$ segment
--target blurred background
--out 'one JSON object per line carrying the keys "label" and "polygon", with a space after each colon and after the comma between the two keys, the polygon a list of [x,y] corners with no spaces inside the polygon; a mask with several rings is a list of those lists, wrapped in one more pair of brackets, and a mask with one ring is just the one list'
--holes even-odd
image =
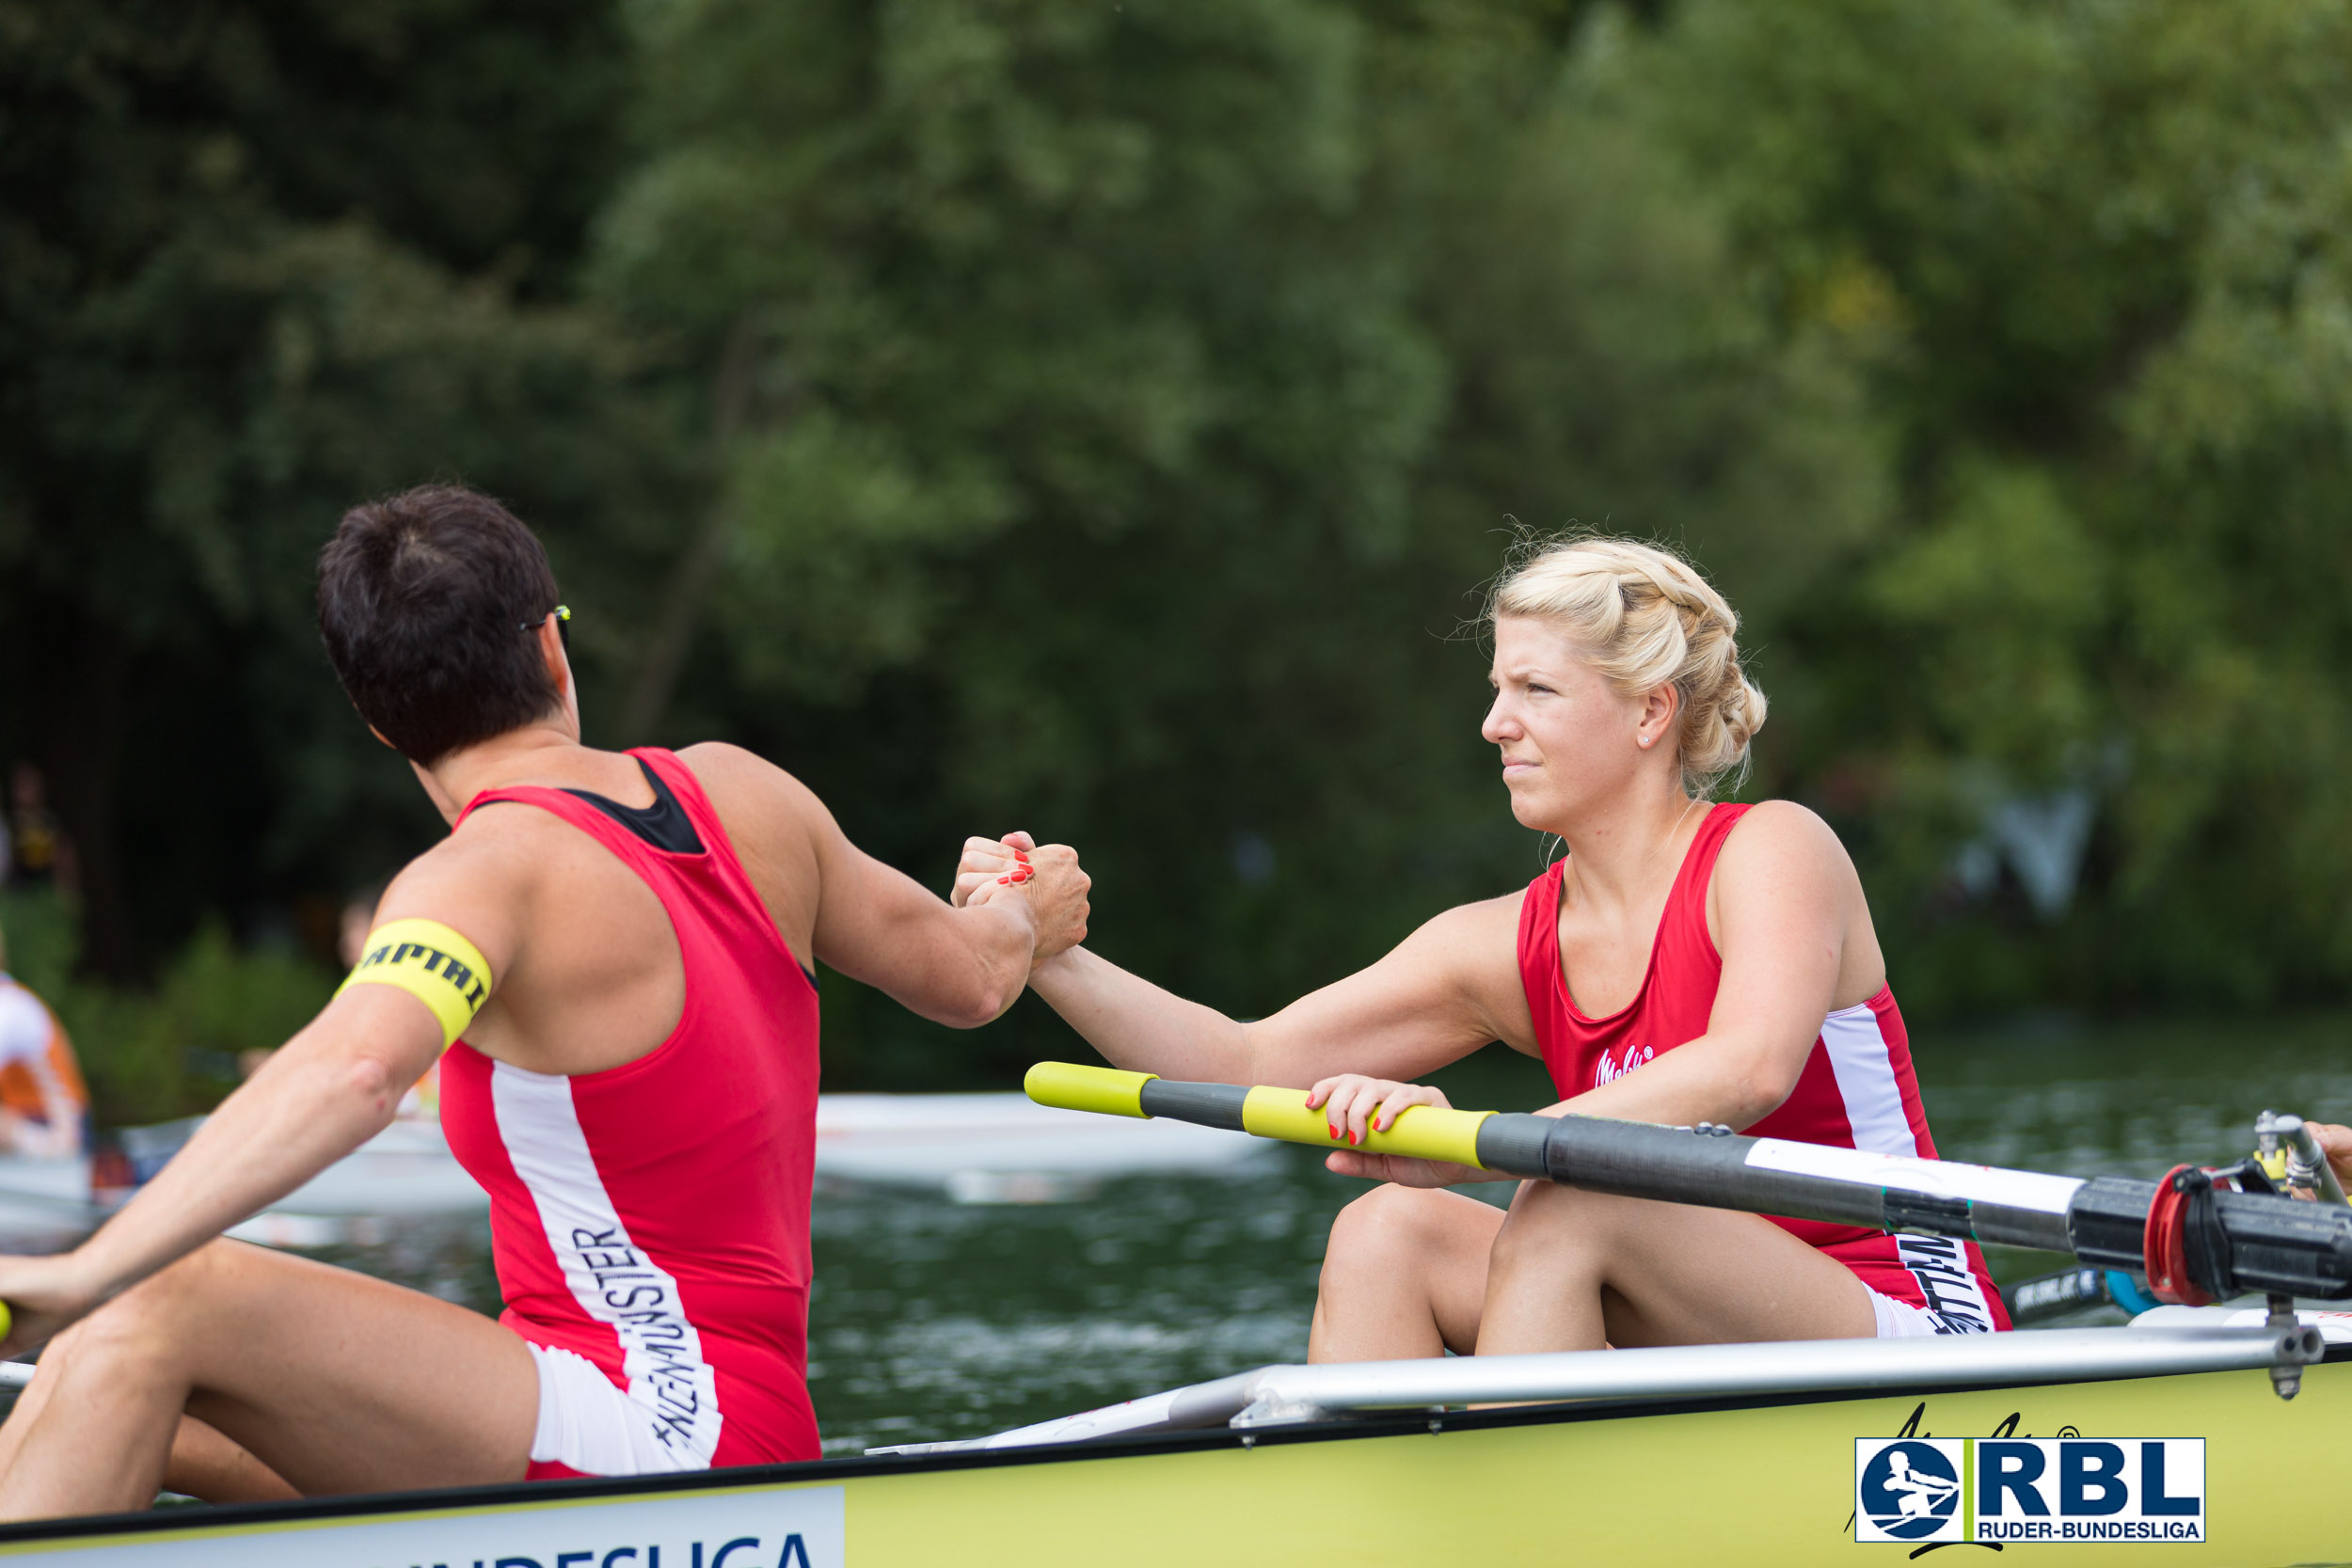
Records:
{"label": "blurred background", "polygon": [[[593,743],[742,742],[804,776],[863,846],[943,889],[963,834],[1021,829],[1079,846],[1095,876],[1096,946],[1142,973],[1246,1017],[1369,960],[1440,908],[1523,886],[1545,847],[1513,824],[1486,744],[1479,593],[1517,538],[1574,526],[1671,542],[1727,590],[1772,710],[1746,791],[1820,809],[1861,864],[1947,1154],[2089,1172],[2241,1153],[2260,1103],[2352,1115],[2352,5],[2340,0],[0,0],[0,790],[10,961],[72,1031],[105,1125],[202,1111],[328,994],[340,909],[442,831],[405,768],[349,712],[312,629],[312,559],[349,503],[430,479],[488,488],[541,531],[564,582]],[[982,1430],[1298,1352],[1328,1214],[1356,1189],[1300,1163],[1256,1182],[1128,1181],[1091,1205],[1009,1212],[852,1194],[819,1204],[816,1382],[831,1444]],[[1005,1088],[1029,1060],[1083,1050],[1034,1002],[977,1035],[932,1028],[834,974],[823,977],[828,1089]],[[495,1307],[476,1219],[353,1260]],[[1527,1064],[1470,1063],[1456,1097],[1525,1105],[1546,1096]]]}

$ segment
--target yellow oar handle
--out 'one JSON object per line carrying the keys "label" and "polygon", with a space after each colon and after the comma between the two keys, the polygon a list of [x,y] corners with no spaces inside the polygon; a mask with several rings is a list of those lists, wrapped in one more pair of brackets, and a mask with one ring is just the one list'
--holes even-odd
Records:
{"label": "yellow oar handle", "polygon": [[1324,1109],[1307,1109],[1305,1090],[1266,1086],[1249,1087],[1243,1104],[1242,1129],[1255,1135],[1327,1148],[1356,1148],[1359,1152],[1414,1157],[1462,1164],[1481,1168],[1476,1147],[1479,1127],[1495,1113],[1421,1105],[1408,1106],[1397,1115],[1393,1126],[1384,1132],[1370,1125],[1378,1116],[1367,1117],[1367,1130],[1361,1144],[1349,1145],[1343,1130],[1335,1133]]}
{"label": "yellow oar handle", "polygon": [[1025,1091],[1037,1103],[1058,1108],[1141,1118],[1150,1115],[1140,1106],[1140,1092],[1144,1085],[1157,1078],[1152,1074],[1058,1062],[1041,1062],[1033,1066],[1025,1076]]}
{"label": "yellow oar handle", "polygon": [[1369,1130],[1361,1145],[1345,1144],[1343,1132],[1335,1132],[1325,1110],[1308,1108],[1306,1089],[1166,1081],[1152,1074],[1048,1061],[1031,1068],[1024,1085],[1032,1101],[1054,1107],[1136,1117],[1168,1117],[1321,1148],[1352,1148],[1362,1152],[1425,1158],[1484,1167],[1478,1156],[1478,1130],[1494,1114],[1420,1105],[1406,1107],[1387,1132]]}
{"label": "yellow oar handle", "polygon": [[5,1301],[0,1301],[0,1339],[4,1339],[12,1328],[13,1320],[10,1308]]}

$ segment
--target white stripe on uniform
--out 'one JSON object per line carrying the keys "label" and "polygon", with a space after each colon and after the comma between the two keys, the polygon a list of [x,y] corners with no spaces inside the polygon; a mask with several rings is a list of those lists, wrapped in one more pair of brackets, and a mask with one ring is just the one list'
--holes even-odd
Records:
{"label": "white stripe on uniform", "polygon": [[[515,1171],[533,1199],[551,1252],[576,1302],[590,1318],[612,1327],[623,1352],[628,1398],[650,1423],[650,1434],[675,1469],[707,1468],[715,1450],[722,1424],[713,1370],[703,1357],[699,1332],[686,1314],[675,1279],[634,1243],[605,1188],[578,1119],[569,1080],[495,1062],[491,1085],[498,1130]],[[533,1459],[563,1463],[590,1473],[617,1473],[561,1453],[533,1453]],[[580,1458],[604,1461],[607,1455],[583,1453]],[[549,1371],[542,1361],[543,1385]]]}
{"label": "white stripe on uniform", "polygon": [[1862,1004],[1827,1015],[1820,1032],[1846,1111],[1855,1148],[1867,1152],[1918,1157],[1920,1151],[1906,1114],[1878,1016],[1868,1005]]}
{"label": "white stripe on uniform", "polygon": [[1899,1257],[1921,1291],[1928,1314],[1937,1323],[1937,1333],[1983,1333],[1994,1330],[1994,1317],[1961,1242],[1953,1237],[1896,1234]]}

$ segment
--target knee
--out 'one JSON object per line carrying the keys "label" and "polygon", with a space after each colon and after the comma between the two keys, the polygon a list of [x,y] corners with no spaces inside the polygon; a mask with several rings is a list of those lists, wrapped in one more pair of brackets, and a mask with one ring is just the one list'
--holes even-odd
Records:
{"label": "knee", "polygon": [[1377,1187],[1345,1206],[1335,1218],[1327,1249],[1325,1272],[1346,1272],[1365,1265],[1392,1270],[1400,1260],[1426,1250],[1441,1234],[1444,1221],[1445,1194],[1388,1184]]}
{"label": "knee", "polygon": [[1603,1239],[1599,1234],[1608,1200],[1598,1196],[1546,1182],[1531,1184],[1515,1199],[1489,1252],[1489,1273],[1508,1275],[1544,1268],[1583,1267]]}
{"label": "knee", "polygon": [[158,1366],[169,1362],[187,1333],[194,1309],[206,1295],[223,1264],[222,1243],[215,1242],[183,1259],[129,1290],[57,1337],[43,1354],[42,1364],[59,1363],[61,1368],[98,1363],[112,1368]]}

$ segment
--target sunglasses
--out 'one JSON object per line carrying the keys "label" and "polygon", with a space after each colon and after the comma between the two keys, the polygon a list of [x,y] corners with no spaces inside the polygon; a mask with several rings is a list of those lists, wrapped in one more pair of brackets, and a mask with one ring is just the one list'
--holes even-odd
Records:
{"label": "sunglasses", "polygon": [[550,618],[557,622],[561,640],[564,648],[568,653],[568,623],[571,617],[571,612],[567,606],[558,605],[548,616],[544,616],[537,621],[518,624],[518,629],[533,633]]}

